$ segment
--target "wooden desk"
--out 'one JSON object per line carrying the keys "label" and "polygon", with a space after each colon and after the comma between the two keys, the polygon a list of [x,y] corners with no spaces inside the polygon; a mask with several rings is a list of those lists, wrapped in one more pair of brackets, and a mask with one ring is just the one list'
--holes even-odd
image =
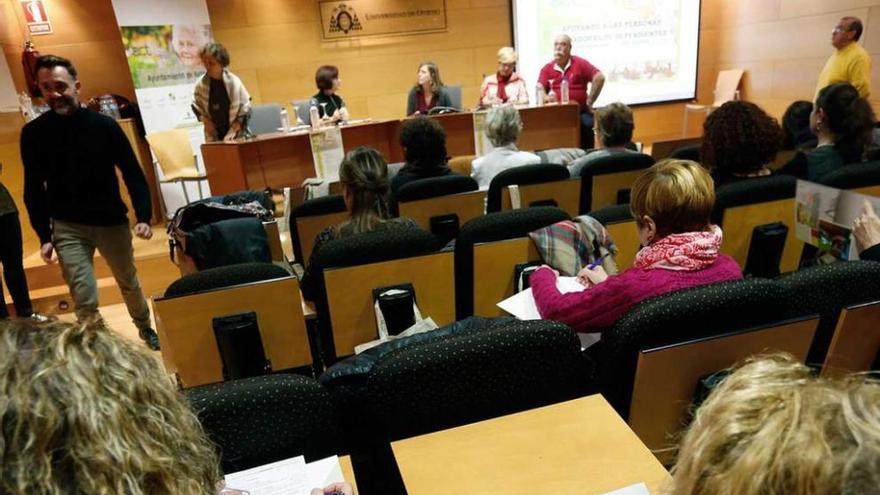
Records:
{"label": "wooden desk", "polygon": [[[224,194],[245,189],[257,190],[269,187],[278,188],[300,186],[304,179],[316,176],[307,131],[293,133],[275,133],[260,136],[253,140],[230,143],[205,143],[201,149],[212,194]],[[563,147],[578,147],[580,138],[580,119],[578,105],[570,104],[519,109],[524,127],[519,140],[519,149],[538,150]],[[399,128],[405,120],[376,121],[342,127],[343,146],[346,152],[360,146],[374,147],[391,163],[404,161],[403,151],[398,141]],[[473,114],[468,112],[434,116],[446,131],[447,151],[448,156],[474,155]]]}
{"label": "wooden desk", "polygon": [[[201,150],[212,194],[225,194],[245,189],[258,190],[268,187],[277,188],[299,186],[307,178],[315,176],[308,131],[300,131],[293,133],[277,133],[262,135],[252,140],[231,143],[215,142],[202,144]],[[342,128],[343,145],[346,152],[360,146],[369,146],[376,149],[385,156],[389,156],[389,133],[396,130],[397,121],[374,121],[365,123],[346,126]]]}
{"label": "wooden desk", "polygon": [[670,478],[665,469],[600,395],[588,397],[392,443],[392,447],[409,495],[465,493],[472,495],[560,494],[564,493],[599,494],[644,481],[652,493],[657,493]]}
{"label": "wooden desk", "polygon": [[357,495],[357,490],[356,479],[354,473],[353,467],[351,461],[350,456],[340,456],[339,461],[343,477],[348,483],[353,486],[355,495]]}

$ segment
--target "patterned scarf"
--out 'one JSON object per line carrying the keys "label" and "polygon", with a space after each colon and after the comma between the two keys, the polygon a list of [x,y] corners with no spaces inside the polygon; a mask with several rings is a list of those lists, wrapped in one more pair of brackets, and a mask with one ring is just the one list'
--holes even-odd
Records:
{"label": "patterned scarf", "polygon": [[695,271],[703,269],[713,264],[717,258],[722,239],[722,230],[714,224],[709,232],[692,232],[668,235],[641,249],[635,257],[634,267],[644,270],[663,269],[677,271]]}

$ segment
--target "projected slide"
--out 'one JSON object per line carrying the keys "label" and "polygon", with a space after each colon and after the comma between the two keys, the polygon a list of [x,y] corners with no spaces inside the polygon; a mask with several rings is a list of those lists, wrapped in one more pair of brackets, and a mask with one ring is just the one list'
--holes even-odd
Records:
{"label": "projected slide", "polygon": [[650,103],[694,98],[696,90],[700,0],[513,0],[515,47],[519,54],[518,72],[526,79],[532,95],[542,66],[553,60],[553,39],[558,34],[568,34],[573,40],[572,54],[587,59],[605,74],[606,84],[596,106],[618,101],[630,104]]}

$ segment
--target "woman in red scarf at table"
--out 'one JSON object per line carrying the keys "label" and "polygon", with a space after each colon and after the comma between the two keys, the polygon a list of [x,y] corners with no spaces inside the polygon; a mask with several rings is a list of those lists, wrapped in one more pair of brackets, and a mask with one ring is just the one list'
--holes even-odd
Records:
{"label": "woman in red scarf at table", "polygon": [[633,266],[619,275],[609,276],[601,266],[581,270],[577,277],[588,289],[580,292],[562,294],[556,287],[556,273],[550,267],[542,267],[531,275],[530,282],[539,312],[543,318],[566,323],[578,332],[593,332],[612,326],[618,318],[639,302],[666,293],[691,287],[742,278],[741,270],[732,258],[719,252],[722,239],[721,229],[709,221],[715,198],[712,177],[697,163],[684,160],[665,160],[645,171],[632,183],[630,208],[636,221],[639,239],[643,247],[637,254]]}
{"label": "woman in red scarf at table", "polygon": [[527,105],[529,101],[528,93],[525,81],[514,71],[518,56],[512,47],[504,47],[499,50],[497,55],[499,64],[497,73],[486,77],[482,83],[481,92],[480,106],[489,107],[505,103],[510,103],[518,105]]}

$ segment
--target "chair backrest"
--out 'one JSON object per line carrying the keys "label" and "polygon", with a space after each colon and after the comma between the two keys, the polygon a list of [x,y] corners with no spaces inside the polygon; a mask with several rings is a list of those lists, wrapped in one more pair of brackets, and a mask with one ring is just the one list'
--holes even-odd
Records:
{"label": "chair backrest", "polygon": [[617,247],[618,251],[614,259],[620,270],[624,270],[632,266],[635,256],[641,248],[641,243],[638,236],[636,223],[632,216],[629,205],[615,205],[592,211],[588,214],[603,224]]}
{"label": "chair backrest", "polygon": [[852,373],[870,371],[880,355],[880,327],[877,323],[880,319],[880,301],[875,301],[871,303],[844,308],[841,313],[822,370],[822,375],[839,377]]}
{"label": "chair backrest", "polygon": [[465,155],[463,156],[458,156],[450,158],[447,164],[454,173],[465,176],[471,176],[472,170],[472,163],[476,156],[474,155]]}
{"label": "chair backrest", "polygon": [[541,261],[540,255],[531,239],[527,236],[517,238],[476,244],[473,248],[474,270],[474,281],[473,314],[479,316],[498,316],[506,314],[496,304],[514,294],[514,269],[517,264]]}
{"label": "chair backrest", "polygon": [[276,374],[237,380],[190,389],[186,393],[208,436],[220,449],[222,469],[226,474],[301,455],[309,462],[341,453],[342,445],[329,392],[313,379],[291,374]]}
{"label": "chair backrest", "polygon": [[172,129],[147,134],[146,139],[166,180],[174,180],[181,177],[197,173],[196,159],[191,146],[188,129]]}
{"label": "chair backrest", "polygon": [[[302,308],[298,281],[279,268],[283,274],[255,263],[221,267],[188,275],[172,284],[164,297],[153,299],[152,304],[166,369],[177,374],[180,384],[187,387],[223,381],[223,366],[213,329],[213,318],[251,312],[256,313],[259,330],[266,355],[275,371],[311,365],[312,361]],[[257,280],[268,275],[275,278]],[[236,284],[225,285],[224,281]]]}
{"label": "chair backrest", "polygon": [[270,104],[256,105],[251,108],[251,116],[248,124],[251,132],[257,135],[274,133],[278,132],[282,125],[281,120],[281,105],[276,103],[268,103]]}
{"label": "chair backrest", "polygon": [[[486,209],[487,213],[494,213],[502,210],[502,200],[503,192],[510,185],[522,186],[567,180],[570,176],[567,168],[561,165],[551,164],[538,164],[521,166],[502,171],[491,180],[487,195],[487,204]],[[529,206],[523,200],[522,205]]]}
{"label": "chair backrest", "polygon": [[669,156],[669,158],[694,161],[699,163],[701,160],[701,143],[684,146],[673,151]]}
{"label": "chair backrest", "polygon": [[[354,345],[350,341],[346,347],[335,345],[329,303],[329,293],[325,275],[328,270],[372,264],[421,256],[434,253],[439,246],[436,237],[420,229],[381,229],[334,240],[325,244],[316,254],[310,267],[314,276],[317,297],[314,302],[319,322],[319,329],[323,353],[328,363],[332,362],[341,354],[336,353],[336,349],[347,353]],[[370,283],[370,288],[391,285],[382,282],[387,275],[374,269],[368,272],[380,283],[374,284]],[[355,284],[346,282],[346,290],[354,290]],[[335,275],[331,275],[332,284],[339,280]],[[419,297],[418,290],[416,296],[420,301],[428,296]],[[427,312],[424,316],[434,316]],[[416,274],[412,276],[423,276]]]}
{"label": "chair backrest", "polygon": [[[688,422],[689,414],[699,380],[708,375],[729,368],[746,357],[774,351],[790,353],[801,362],[805,361],[818,321],[817,316],[765,325],[757,328],[745,329],[722,335],[714,335],[657,347],[639,350],[628,423],[643,443],[657,455],[663,456],[662,449],[672,446],[680,431]],[[671,460],[671,451],[666,451],[665,459],[661,456],[661,461]]]}
{"label": "chair backrest", "polygon": [[698,145],[702,143],[702,137],[692,137],[690,138],[684,138],[661,141],[657,141],[652,144],[651,151],[651,156],[657,161],[670,157],[672,152],[683,147],[691,145]]}
{"label": "chair backrest", "polygon": [[303,124],[307,125],[311,125],[310,108],[310,99],[303,99],[301,100],[295,100],[291,101],[291,105],[295,108],[296,116]]}
{"label": "chair backrest", "polygon": [[749,252],[753,230],[757,226],[777,222],[785,224],[788,228],[779,269],[784,272],[797,270],[803,248],[803,242],[798,240],[795,233],[794,215],[796,184],[797,178],[783,175],[770,176],[743,180],[722,186],[716,192],[716,201],[712,216],[713,222],[722,226],[724,234],[721,251],[733,257],[741,267],[745,267]]}
{"label": "chair backrest", "polygon": [[[476,296],[480,293],[481,307],[486,309],[488,300],[496,297],[495,292],[490,295],[485,291],[496,291],[509,295],[507,283],[499,288],[498,282],[509,276],[512,288],[513,264],[527,261],[537,255],[536,251],[529,252],[528,244],[532,243],[527,237],[530,232],[571,218],[566,212],[558,208],[549,207],[530,208],[504,211],[479,217],[462,226],[455,244],[455,273],[456,319],[462,319],[475,314]],[[499,245],[497,249],[505,251],[505,259],[492,260],[491,253],[486,256],[481,255],[479,263],[476,258],[476,245],[520,238],[520,242]],[[493,306],[507,296],[502,296],[490,303]],[[491,248],[481,248],[480,252],[484,254],[491,252]],[[486,257],[493,262],[490,266],[482,262]],[[493,310],[492,315],[499,314]]]}
{"label": "chair backrest", "polygon": [[743,69],[730,69],[719,72],[716,82],[713,107],[719,107],[725,103],[736,99],[738,90],[744,71]]}
{"label": "chair backrest", "polygon": [[336,356],[353,355],[355,346],[379,338],[374,309],[373,289],[402,284],[412,284],[418,306],[423,317],[430,317],[441,326],[455,321],[453,252],[444,252],[374,263],[324,270],[325,285]]}
{"label": "chair backrest", "polygon": [[782,321],[788,318],[787,301],[790,293],[773,281],[762,279],[746,279],[696,287],[669,293],[639,303],[602,334],[601,353],[597,355],[597,377],[602,393],[623,418],[628,418],[639,353],[644,350],[720,335]]}
{"label": "chair backrest", "polygon": [[581,178],[569,178],[557,181],[516,186],[515,193],[512,185],[502,191],[502,210],[514,209],[516,202],[515,195],[518,199],[520,208],[539,206],[554,206],[564,210],[572,217],[577,216],[580,202]]}
{"label": "chair backrest", "polygon": [[581,183],[579,213],[583,214],[599,208],[620,204],[628,203],[629,191],[636,177],[654,164],[654,159],[649,155],[638,153],[619,153],[597,159],[584,166],[580,171]]}
{"label": "chair backrest", "polygon": [[[425,230],[431,231],[431,219],[448,215],[456,215],[460,226],[475,218],[482,216],[484,212],[485,202],[485,192],[471,189],[469,192],[463,192],[438,196],[428,196],[424,199],[401,200],[397,205],[398,212],[401,217],[411,218]],[[424,179],[404,185],[399,192],[409,194],[414,191],[410,190],[410,185],[417,185],[421,182],[433,180],[434,179]],[[414,193],[412,197],[418,196]]]}
{"label": "chair backrest", "polygon": [[445,176],[424,178],[409,182],[403,185],[394,195],[393,199],[395,203],[413,201],[454,194],[478,190],[479,186],[473,178],[466,176],[451,174]]}
{"label": "chair backrest", "polygon": [[841,318],[841,311],[845,308],[880,300],[880,285],[875,282],[880,279],[880,263],[865,261],[849,261],[802,269],[778,278],[777,283],[793,294],[788,304],[791,317],[817,313],[821,318],[819,327],[808,357],[808,362],[817,365],[826,361],[830,346]]}
{"label": "chair backrest", "polygon": [[401,348],[380,358],[371,372],[361,393],[361,406],[355,414],[365,414],[377,434],[390,441],[445,429],[575,398],[583,394],[587,384],[578,338],[566,325],[549,321],[520,321],[510,318],[487,320],[485,327],[416,345]]}
{"label": "chair backrest", "polygon": [[880,196],[880,161],[874,161],[847,165],[821,177],[818,182],[825,185],[841,189],[847,189],[874,196]]}
{"label": "chair backrest", "polygon": [[452,108],[463,109],[462,104],[462,87],[459,83],[459,85],[449,85],[445,86],[450,98]]}
{"label": "chair backrest", "polygon": [[304,264],[309,260],[317,235],[326,228],[343,222],[349,218],[343,196],[339,194],[316,198],[303,202],[292,210],[289,219],[289,230],[293,247],[294,256],[297,261]]}

